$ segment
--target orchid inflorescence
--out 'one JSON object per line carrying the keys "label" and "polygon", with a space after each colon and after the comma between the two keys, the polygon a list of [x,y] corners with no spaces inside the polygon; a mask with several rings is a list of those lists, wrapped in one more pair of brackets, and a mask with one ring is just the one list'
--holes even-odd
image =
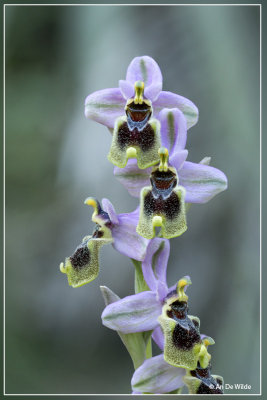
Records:
{"label": "orchid inflorescence", "polygon": [[[60,271],[66,273],[71,286],[78,287],[90,282],[97,277],[99,270],[99,251],[103,244],[111,243],[116,250],[130,258],[135,266],[135,294],[121,299],[105,285],[100,287],[106,306],[102,314],[102,321],[105,326],[118,332],[132,359],[135,369],[131,383],[134,394],[156,393],[180,393],[185,384],[191,394],[223,394],[223,377],[211,375],[211,356],[208,351],[208,346],[214,344],[214,339],[200,333],[200,319],[188,314],[188,303],[187,288],[191,283],[189,276],[182,277],[175,285],[168,287],[166,278],[171,239],[180,236],[187,230],[186,214],[191,203],[205,203],[227,188],[227,177],[219,170],[210,166],[210,158],[206,157],[198,163],[187,161],[188,152],[186,148],[187,132],[198,120],[198,109],[191,101],[179,95],[162,90],[162,76],[159,66],[150,56],[135,57],[128,67],[126,79],[119,81],[119,88],[105,89],[90,94],[85,101],[85,116],[106,126],[113,134],[108,159],[114,166],[114,174],[132,196],[140,198],[139,206],[131,213],[117,214],[109,199],[103,199],[101,205],[95,198],[89,197],[84,203],[93,207],[92,221],[97,225],[91,235],[85,237],[72,255],[60,264]],[[152,358],[151,338],[163,353]]]}

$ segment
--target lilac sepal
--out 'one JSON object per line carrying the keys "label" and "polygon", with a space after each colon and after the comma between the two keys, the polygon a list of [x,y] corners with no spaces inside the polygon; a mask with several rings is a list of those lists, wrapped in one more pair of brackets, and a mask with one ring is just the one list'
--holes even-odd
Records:
{"label": "lilac sepal", "polygon": [[[120,252],[128,257],[132,258],[139,261],[143,260],[146,254],[146,250],[149,240],[144,238],[137,234],[136,229],[138,218],[136,221],[135,217],[136,213],[131,213],[122,214],[118,215],[119,225],[115,225],[112,230],[112,235],[114,239],[114,248]],[[137,218],[139,217],[137,213]]]}
{"label": "lilac sepal", "polygon": [[199,164],[186,161],[183,166],[179,173],[179,184],[185,187],[186,191],[185,201],[189,203],[206,203],[216,195],[221,192],[227,189],[227,178],[223,172],[216,168],[198,163]]}
{"label": "lilac sepal", "polygon": [[137,392],[148,393],[153,393],[157,394],[168,393],[185,385],[182,379],[185,374],[185,370],[181,368],[174,367],[167,363],[164,359],[163,354],[146,360],[135,372],[132,378],[131,382],[133,390]]}
{"label": "lilac sepal", "polygon": [[132,333],[152,330],[158,325],[157,318],[161,314],[162,303],[156,299],[156,292],[145,291],[131,296],[128,296],[118,301],[107,306],[104,310],[101,317],[104,325],[111,329],[119,331],[123,333]]}
{"label": "lilac sepal", "polygon": [[91,94],[86,98],[85,103],[85,116],[89,119],[91,119],[108,127],[109,128],[114,128],[114,124],[116,119],[124,114],[124,109],[126,102],[119,88],[110,88],[97,91]]}
{"label": "lilac sepal", "polygon": [[170,250],[170,245],[169,240],[165,239],[155,238],[149,242],[147,249],[146,256],[142,264],[142,269],[144,278],[147,284],[152,291],[157,291],[159,299],[160,300],[164,299],[167,294],[168,290],[166,279],[166,274],[167,266]]}
{"label": "lilac sepal", "polygon": [[125,99],[126,100],[134,97],[134,85],[126,80],[119,80],[119,87],[123,96]]}
{"label": "lilac sepal", "polygon": [[187,157],[188,153],[185,149],[187,138],[187,130],[186,119],[183,113],[178,109],[164,109],[159,113],[158,117],[161,124],[161,135],[162,145],[168,149],[169,153],[169,162],[171,166],[175,167],[178,172],[181,169]]}
{"label": "lilac sepal", "polygon": [[[132,84],[132,88],[134,89],[134,83],[137,81],[143,81],[145,85],[144,96],[152,101],[153,101],[157,98],[159,94],[162,89],[162,76],[161,71],[158,65],[152,57],[146,56],[140,57],[135,57],[131,62],[127,70],[126,81]],[[127,95],[130,93],[124,93]]]}
{"label": "lilac sepal", "polygon": [[105,125],[109,128],[114,128],[115,120],[120,116],[124,115],[124,109],[127,99],[132,98],[134,94],[134,83],[137,79],[145,82],[144,96],[152,102],[153,112],[156,119],[163,108],[178,108],[184,113],[187,123],[187,129],[196,124],[198,117],[198,109],[191,101],[184,97],[170,92],[162,91],[162,75],[158,64],[151,57],[145,56],[134,58],[130,64],[127,71],[126,80],[119,80],[119,88],[103,89],[90,94],[85,101],[85,116],[88,118]]}
{"label": "lilac sepal", "polygon": [[193,102],[188,99],[184,97],[168,91],[162,91],[155,102],[153,102],[153,109],[154,117],[157,118],[161,110],[165,108],[177,108],[183,112],[186,118],[187,124],[187,129],[188,129],[196,124],[198,120],[198,109]]}
{"label": "lilac sepal", "polygon": [[185,150],[179,150],[178,152],[174,153],[170,156],[169,161],[170,165],[173,166],[177,171],[179,176],[179,172],[183,166],[185,161],[186,161],[188,154],[188,150],[184,149]]}
{"label": "lilac sepal", "polygon": [[184,115],[180,110],[176,108],[172,109],[168,109],[164,108],[159,114],[158,118],[161,124],[161,138],[162,146],[168,149],[170,155],[184,149],[186,145],[187,137],[187,130],[186,119]]}
{"label": "lilac sepal", "polygon": [[141,261],[145,258],[147,246],[148,246],[149,240],[144,238],[137,234],[136,227],[138,223],[139,215],[139,207],[134,211],[130,213],[116,214],[115,210],[113,206],[108,199],[103,199],[102,202],[103,209],[109,214],[112,224],[111,228],[113,243],[114,248],[122,254],[139,261]]}

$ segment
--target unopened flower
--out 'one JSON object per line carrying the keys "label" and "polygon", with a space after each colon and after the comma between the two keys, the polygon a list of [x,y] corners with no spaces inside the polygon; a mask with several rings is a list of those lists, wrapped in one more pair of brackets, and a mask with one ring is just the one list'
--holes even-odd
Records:
{"label": "unopened flower", "polygon": [[191,101],[186,98],[171,92],[162,91],[162,75],[158,64],[150,56],[143,56],[134,58],[127,69],[126,80],[119,80],[119,88],[103,89],[90,94],[85,101],[85,116],[88,118],[105,125],[109,128],[114,128],[116,119],[124,114],[124,110],[127,100],[133,98],[135,94],[134,86],[137,81],[144,82],[144,97],[152,103],[154,117],[157,118],[160,111],[164,108],[178,108],[183,112],[186,118],[188,129],[197,123],[198,117],[198,109]]}
{"label": "unopened flower", "polygon": [[[177,109],[163,109],[158,116],[161,126],[161,144],[169,150],[169,164],[176,169],[179,179],[179,185],[184,187],[186,191],[185,196],[185,202],[190,203],[206,203],[216,195],[227,188],[227,179],[224,173],[218,169],[208,165],[210,162],[210,158],[206,157],[199,163],[195,163],[186,161],[189,152],[185,149],[187,137],[186,121],[182,112]],[[152,168],[140,170],[137,165],[135,160],[129,160],[127,166],[123,169],[115,167],[113,172],[117,178],[126,188],[132,196],[139,197],[143,187],[149,185]]]}
{"label": "unopened flower", "polygon": [[178,185],[178,178],[176,169],[168,166],[168,151],[165,147],[159,149],[160,162],[159,166],[153,168],[150,176],[151,186],[147,186],[142,189],[140,196],[140,216],[137,228],[137,232],[144,237],[150,239],[155,236],[155,227],[161,227],[161,233],[163,238],[171,238],[179,236],[186,231],[187,227],[186,222],[186,216],[184,200],[185,196],[185,190],[182,186]]}
{"label": "unopened flower", "polygon": [[60,268],[61,272],[66,273],[68,277],[69,284],[74,287],[78,287],[90,282],[98,276],[99,270],[99,251],[103,244],[112,243],[115,249],[121,253],[129,257],[139,261],[144,260],[146,253],[146,249],[149,241],[136,233],[136,227],[138,222],[139,208],[133,212],[117,215],[112,204],[106,199],[102,199],[102,207],[96,199],[92,198],[85,199],[85,204],[93,206],[94,210],[92,217],[92,221],[96,223],[96,228],[91,236],[86,236],[77,248],[72,256],[66,258],[65,263],[60,263]]}

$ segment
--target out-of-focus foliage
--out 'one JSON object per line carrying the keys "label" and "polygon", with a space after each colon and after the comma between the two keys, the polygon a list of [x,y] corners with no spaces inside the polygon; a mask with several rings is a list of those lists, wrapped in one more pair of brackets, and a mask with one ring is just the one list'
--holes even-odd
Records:
{"label": "out-of-focus foliage", "polygon": [[7,393],[129,393],[133,370],[130,359],[115,333],[102,326],[100,316],[104,306],[98,285],[107,285],[122,297],[133,292],[133,269],[128,259],[115,252],[112,246],[104,246],[101,257],[102,267],[98,279],[79,289],[69,288],[58,267],[60,261],[74,250],[77,243],[93,229],[83,200],[88,196],[109,197],[119,213],[133,210],[137,203],[113,176],[113,167],[106,159],[112,137],[106,128],[84,118],[83,111],[84,98],[91,92],[108,87],[116,87],[119,79],[124,79],[127,66],[133,57],[148,54],[158,62],[164,76],[164,89],[186,96],[200,108],[199,123],[188,132],[188,147],[191,161],[197,162],[207,155],[212,157],[212,165],[224,171],[229,179],[229,189],[206,205],[192,205],[188,217],[188,230],[183,236],[172,240],[168,280],[172,282],[182,275],[190,275],[195,289],[190,299],[190,312],[201,317],[202,331],[214,338],[217,344],[212,348],[213,371],[224,376],[225,383],[247,383],[252,385],[251,393],[259,392],[259,50],[259,7],[122,7],[65,7],[7,6],[6,11],[6,386]]}

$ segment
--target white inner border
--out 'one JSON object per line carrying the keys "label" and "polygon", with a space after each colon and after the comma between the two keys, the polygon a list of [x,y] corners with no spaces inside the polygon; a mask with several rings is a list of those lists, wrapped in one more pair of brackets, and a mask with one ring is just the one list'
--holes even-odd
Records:
{"label": "white inner border", "polygon": [[[3,21],[3,395],[6,396],[132,396],[132,394],[67,394],[31,394],[6,393],[5,372],[5,11],[6,7],[15,6],[85,6],[83,7],[92,6],[157,6],[210,6],[255,6],[260,7],[260,160],[259,164],[260,174],[260,393],[254,394],[245,393],[239,394],[224,394],[223,396],[262,396],[262,4],[44,4],[25,4],[4,4]],[[180,394],[183,396],[197,396],[194,394]],[[168,396],[180,396],[176,394],[168,394]],[[157,394],[156,396],[166,396],[165,394]],[[146,396],[155,396],[154,394],[146,394]]]}

